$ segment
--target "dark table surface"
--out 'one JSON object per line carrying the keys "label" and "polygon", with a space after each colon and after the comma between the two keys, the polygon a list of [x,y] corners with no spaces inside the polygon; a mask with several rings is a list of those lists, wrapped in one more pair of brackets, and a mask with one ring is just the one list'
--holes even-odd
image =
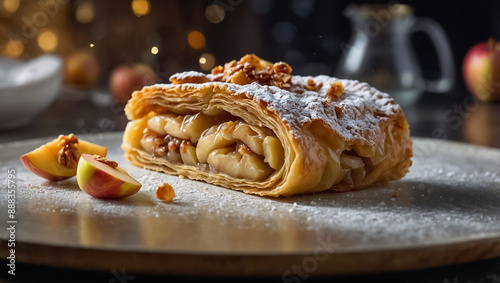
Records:
{"label": "dark table surface", "polygon": [[[412,136],[428,137],[458,141],[491,147],[500,148],[500,103],[490,104],[477,102],[464,91],[459,90],[448,94],[425,94],[417,104],[404,108],[411,130]],[[62,93],[49,108],[44,111],[30,124],[19,128],[0,131],[0,143],[50,136],[55,137],[60,134],[74,133],[82,138],[86,134],[100,134],[113,131],[123,131],[127,122],[122,105],[115,103],[104,93],[93,93],[77,99],[66,93]],[[500,257],[484,261],[432,269],[386,274],[378,274],[329,277],[315,277],[303,278],[298,281],[321,282],[438,282],[446,283],[465,282],[500,282]],[[174,277],[142,274],[127,274],[128,278],[117,276],[121,271],[100,272],[65,269],[17,263],[16,276],[12,276],[3,271],[0,275],[0,280],[13,282],[150,282],[203,280],[207,278]],[[281,278],[252,278],[266,282],[281,280]],[[226,278],[217,281],[229,281],[235,278]],[[1,259],[0,264],[5,267],[6,261]]]}

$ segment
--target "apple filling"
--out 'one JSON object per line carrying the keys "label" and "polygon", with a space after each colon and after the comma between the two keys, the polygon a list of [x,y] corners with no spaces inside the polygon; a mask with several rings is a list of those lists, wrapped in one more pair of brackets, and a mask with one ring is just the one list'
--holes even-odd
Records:
{"label": "apple filling", "polygon": [[280,141],[270,129],[251,125],[229,114],[210,116],[199,113],[190,115],[178,115],[170,114],[154,116],[147,121],[147,126],[144,130],[141,142],[142,149],[148,153],[158,158],[163,158],[174,164],[183,164],[205,168],[237,178],[259,181],[268,177],[283,166],[284,158],[284,150]]}

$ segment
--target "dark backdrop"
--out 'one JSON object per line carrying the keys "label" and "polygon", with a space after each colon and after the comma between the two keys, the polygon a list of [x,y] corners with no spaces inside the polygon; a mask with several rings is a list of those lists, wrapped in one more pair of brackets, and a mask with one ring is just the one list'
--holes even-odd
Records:
{"label": "dark backdrop", "polygon": [[[261,0],[229,1],[221,0],[217,1],[205,1],[205,6],[220,3],[226,4],[226,19],[217,25],[202,20],[202,27],[207,33],[207,46],[216,56],[218,64],[241,56],[246,53],[255,53],[271,61],[288,60],[294,66],[301,66],[307,62],[317,62],[310,68],[296,68],[297,72],[333,74],[336,65],[342,53],[339,44],[348,42],[351,31],[350,22],[341,12],[351,3],[385,3],[380,1],[330,1],[324,0],[306,1],[312,3],[312,10],[307,14],[307,4],[304,12],[297,14],[294,7],[300,1],[278,0]],[[457,88],[464,88],[461,72],[462,61],[468,49],[478,42],[485,41],[499,31],[493,27],[499,26],[498,5],[489,0],[463,1],[444,0],[436,1],[401,1],[397,3],[413,5],[417,17],[429,17],[438,22],[446,32],[452,48],[457,72]],[[412,38],[416,53],[420,61],[426,77],[436,77],[439,70],[434,49],[426,35],[416,33]],[[278,23],[285,21],[296,27],[295,34],[289,43],[281,43],[274,38],[273,31]],[[260,14],[255,12],[255,5],[272,6],[267,13]]]}

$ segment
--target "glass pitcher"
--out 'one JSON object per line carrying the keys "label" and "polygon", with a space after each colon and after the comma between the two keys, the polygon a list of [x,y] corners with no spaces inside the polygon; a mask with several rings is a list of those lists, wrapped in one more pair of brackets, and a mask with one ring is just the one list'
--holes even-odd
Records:
{"label": "glass pitcher", "polygon": [[[354,31],[348,44],[342,47],[344,52],[336,71],[336,77],[354,79],[366,82],[380,90],[389,93],[400,105],[409,105],[415,102],[421,95],[425,91],[441,93],[449,91],[452,87],[455,79],[454,68],[451,49],[444,31],[435,21],[425,18],[415,18],[413,14],[413,7],[406,5],[394,4],[396,5],[350,5],[343,13],[350,18]],[[412,49],[410,38],[411,34],[418,31],[426,32],[435,46],[437,52],[441,75],[440,79],[428,81],[423,79],[420,66]]]}

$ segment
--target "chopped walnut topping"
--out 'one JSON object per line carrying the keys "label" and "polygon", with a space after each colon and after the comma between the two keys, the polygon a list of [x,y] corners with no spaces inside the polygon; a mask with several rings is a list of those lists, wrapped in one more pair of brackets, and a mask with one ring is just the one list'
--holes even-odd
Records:
{"label": "chopped walnut topping", "polygon": [[317,91],[322,88],[323,84],[321,81],[319,84],[316,84],[314,80],[310,79],[309,79],[306,86],[305,87],[306,90],[311,91]]}
{"label": "chopped walnut topping", "polygon": [[292,70],[292,69],[287,63],[283,62],[279,62],[274,64],[273,69],[276,73],[282,73],[291,74]]}
{"label": "chopped walnut topping", "polygon": [[93,159],[100,162],[105,164],[113,168],[116,168],[118,165],[118,163],[114,161],[110,160],[109,160],[105,157],[103,157],[99,155],[93,155]]}
{"label": "chopped walnut topping", "polygon": [[57,146],[61,148],[58,154],[58,163],[68,168],[73,168],[77,165],[78,161],[77,151],[78,139],[73,133],[67,136],[61,135],[58,138],[58,142]]}
{"label": "chopped walnut topping", "polygon": [[[292,70],[291,66],[284,62],[278,62],[274,63],[264,60],[253,54],[247,54],[238,61],[234,60],[215,67],[211,70],[211,74],[207,75],[197,72],[192,71],[173,75],[170,79],[174,84],[189,83],[222,82],[232,83],[242,85],[250,84],[256,82],[262,85],[274,86],[301,94],[306,91],[313,91],[317,92],[324,91],[324,87],[323,82],[317,83],[313,79],[309,79],[306,84],[300,83],[292,84]],[[336,100],[343,92],[343,88],[341,82],[337,82],[329,86],[325,100],[326,103]]]}
{"label": "chopped walnut topping", "polygon": [[228,82],[242,85],[257,82],[262,85],[267,85],[276,86],[280,88],[290,88],[292,76],[291,75],[292,69],[286,62],[280,62],[273,64],[267,61],[261,59],[255,55],[246,55],[238,61],[234,60],[224,65],[224,67],[218,66],[212,69],[212,75],[215,75],[214,80]]}
{"label": "chopped walnut topping", "polygon": [[215,67],[214,67],[211,72],[213,76],[214,75],[220,74],[224,72],[224,67],[220,65]]}
{"label": "chopped walnut topping", "polygon": [[315,80],[309,79],[307,83],[306,88],[308,90],[315,90],[316,86],[316,83],[313,81]]}
{"label": "chopped walnut topping", "polygon": [[175,194],[174,190],[171,185],[167,184],[169,183],[164,183],[164,184],[158,187],[156,192],[155,195],[157,198],[163,201],[170,202],[174,200]]}
{"label": "chopped walnut topping", "polygon": [[339,81],[338,81],[331,84],[326,94],[325,100],[329,102],[337,100],[342,94],[344,91],[344,89],[342,83]]}

